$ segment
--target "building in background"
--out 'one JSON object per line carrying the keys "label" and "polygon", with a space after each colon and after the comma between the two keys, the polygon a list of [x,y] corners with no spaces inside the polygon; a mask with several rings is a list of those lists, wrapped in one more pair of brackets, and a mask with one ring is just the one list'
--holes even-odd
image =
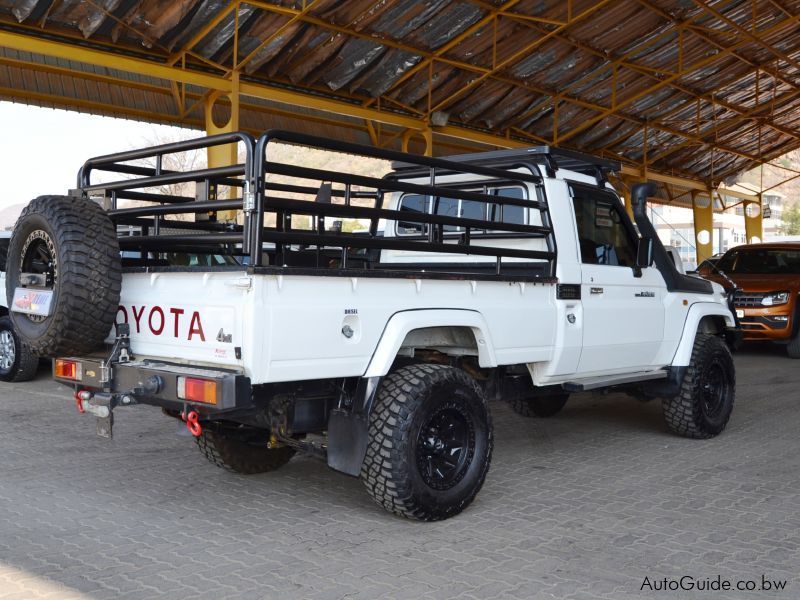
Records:
{"label": "building in background", "polygon": [[[653,204],[650,208],[653,223],[663,244],[672,246],[677,249],[687,269],[694,269],[697,264],[692,210],[687,208]],[[715,198],[715,208],[721,207],[723,199],[726,206],[732,207],[721,213],[715,213],[712,238],[714,254],[722,253],[735,246],[747,243],[744,218],[744,206],[738,198],[728,196],[724,198]],[[764,217],[763,224],[764,242],[782,235],[783,222],[781,218],[784,208],[784,198],[782,194],[772,191],[763,194]],[[729,187],[728,189],[749,194],[758,194],[758,189],[749,184],[741,183]]]}

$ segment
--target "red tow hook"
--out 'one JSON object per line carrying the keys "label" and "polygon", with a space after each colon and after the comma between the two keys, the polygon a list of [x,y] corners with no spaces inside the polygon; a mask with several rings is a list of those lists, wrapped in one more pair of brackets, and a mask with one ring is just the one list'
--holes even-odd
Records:
{"label": "red tow hook", "polygon": [[84,414],[86,411],[84,406],[84,402],[88,401],[93,397],[93,393],[87,390],[79,390],[74,393],[74,398],[76,402],[76,406],[79,413]]}
{"label": "red tow hook", "polygon": [[181,418],[186,424],[188,431],[195,437],[200,437],[202,434],[202,427],[199,421],[199,415],[196,411],[192,410],[187,413],[185,412],[181,414]]}

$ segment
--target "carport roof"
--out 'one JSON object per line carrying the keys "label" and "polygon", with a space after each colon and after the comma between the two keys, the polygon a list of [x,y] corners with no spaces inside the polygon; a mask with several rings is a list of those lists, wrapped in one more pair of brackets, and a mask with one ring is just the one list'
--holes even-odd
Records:
{"label": "carport roof", "polygon": [[[432,127],[435,153],[446,154],[488,145],[551,144],[618,159],[643,171],[652,170],[715,184],[800,146],[800,0],[426,0],[334,0],[229,2],[217,0],[0,0],[0,98],[203,128],[202,98],[212,89],[241,92],[240,126],[251,131],[280,127],[388,146],[397,145],[404,132]],[[227,106],[217,105],[217,118],[224,118]]]}

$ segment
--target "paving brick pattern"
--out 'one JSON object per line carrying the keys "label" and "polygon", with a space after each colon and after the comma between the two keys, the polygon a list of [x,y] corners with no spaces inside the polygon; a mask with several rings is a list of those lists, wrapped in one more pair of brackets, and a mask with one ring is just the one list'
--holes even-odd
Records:
{"label": "paving brick pattern", "polygon": [[[246,477],[228,473],[204,461],[190,439],[176,434],[176,423],[151,407],[118,410],[114,441],[95,438],[93,418],[77,414],[66,390],[52,383],[44,370],[36,382],[0,386],[0,599],[269,598],[361,599],[390,598],[554,598],[558,599],[699,598],[800,598],[800,362],[791,361],[777,348],[749,349],[735,358],[739,373],[737,405],[726,433],[711,441],[684,440],[666,432],[657,403],[640,403],[623,395],[575,395],[561,414],[548,420],[519,418],[503,403],[495,403],[496,453],[484,488],[468,511],[450,521],[428,524],[406,521],[386,513],[369,499],[358,480],[335,473],[314,459],[297,457],[277,473]],[[761,575],[789,581],[784,592],[658,592],[640,589],[645,578],[714,577],[761,582]]]}

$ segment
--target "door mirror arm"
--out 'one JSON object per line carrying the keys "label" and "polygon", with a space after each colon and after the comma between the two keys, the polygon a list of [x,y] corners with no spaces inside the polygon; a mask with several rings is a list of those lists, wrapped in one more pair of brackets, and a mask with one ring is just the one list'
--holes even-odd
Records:
{"label": "door mirror arm", "polygon": [[638,242],[636,260],[633,270],[634,277],[642,277],[642,269],[651,266],[653,261],[653,249],[654,247],[653,238],[649,237],[641,237]]}

